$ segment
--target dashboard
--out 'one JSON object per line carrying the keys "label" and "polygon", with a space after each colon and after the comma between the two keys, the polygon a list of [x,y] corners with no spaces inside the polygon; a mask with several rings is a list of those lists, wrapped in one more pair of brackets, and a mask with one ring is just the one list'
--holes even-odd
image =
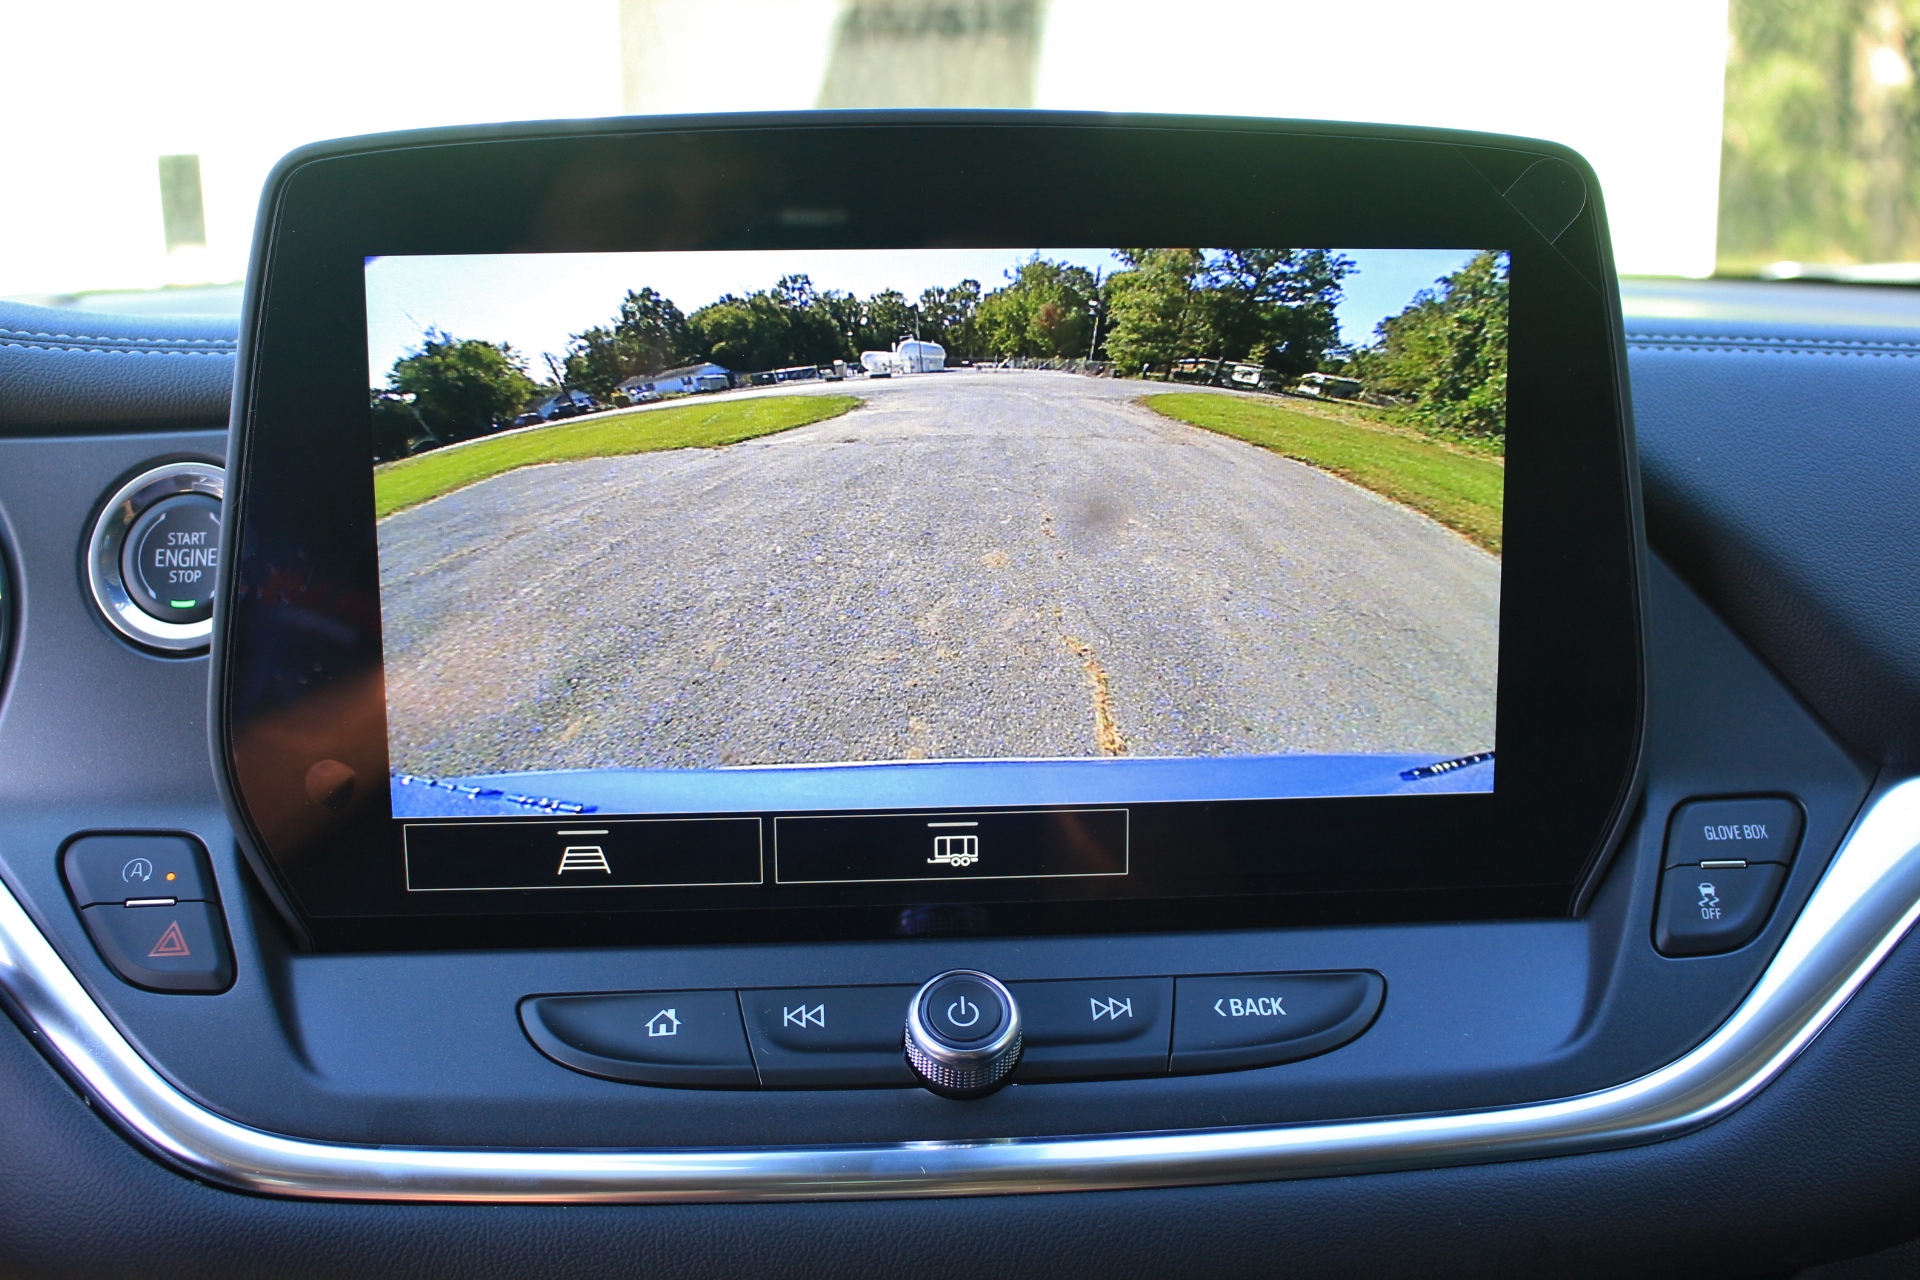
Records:
{"label": "dashboard", "polygon": [[[760,759],[750,802],[736,761],[671,777],[596,777],[565,749],[502,769],[499,722],[408,735],[399,687],[397,521],[300,544],[322,501],[375,503],[397,469],[275,443],[272,409],[335,395],[315,370],[360,360],[375,318],[289,361],[282,316],[341,317],[321,286],[258,322],[123,320],[0,303],[0,689],[0,992],[5,998],[1,1257],[18,1273],[535,1274],[564,1253],[578,1270],[1043,1272],[1387,1274],[1777,1274],[1894,1245],[1915,1233],[1919,960],[1904,939],[1920,908],[1911,422],[1920,310],[1905,292],[1808,284],[1620,281],[1632,484],[1645,500],[1616,617],[1632,618],[1635,652],[1545,626],[1524,634],[1549,653],[1590,641],[1574,671],[1635,716],[1580,721],[1581,740],[1634,745],[1559,757],[1501,726],[1518,778],[1554,778],[1567,839],[1537,826],[1474,880],[1449,851],[1490,847],[1471,739],[1392,762],[1420,795],[1247,791],[1226,751],[1097,775],[1099,679],[1070,645],[1075,690],[1095,707],[1090,758],[1048,775],[1018,749],[953,751],[1012,770],[904,771],[905,747]],[[1188,865],[1176,892],[1100,890],[1173,851],[1248,838],[1245,822],[1300,823],[1316,867],[1355,847],[1390,851],[1349,880],[1254,882]],[[815,361],[808,395],[857,391],[868,403],[820,438],[837,448],[918,387],[1085,374],[873,365],[831,381]],[[385,618],[386,699],[364,713],[368,615]],[[435,676],[476,660],[451,648],[420,669],[421,706],[463,705]],[[889,888],[996,869],[1015,887]],[[1514,552],[1507,590],[1536,573]]]}

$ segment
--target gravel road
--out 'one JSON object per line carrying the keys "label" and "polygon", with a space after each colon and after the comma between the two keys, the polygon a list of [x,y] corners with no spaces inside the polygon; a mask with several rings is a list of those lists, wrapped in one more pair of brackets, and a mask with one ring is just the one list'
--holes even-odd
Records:
{"label": "gravel road", "polygon": [[1488,748],[1494,737],[1499,561],[1423,516],[1345,482],[1253,446],[1166,420],[1130,402],[1149,387],[1059,373],[958,370],[854,386],[869,404],[837,419],[719,449],[674,451],[520,469],[390,517],[379,530],[392,767],[442,776],[557,768],[677,767],[928,758],[1418,751],[1440,757]]}

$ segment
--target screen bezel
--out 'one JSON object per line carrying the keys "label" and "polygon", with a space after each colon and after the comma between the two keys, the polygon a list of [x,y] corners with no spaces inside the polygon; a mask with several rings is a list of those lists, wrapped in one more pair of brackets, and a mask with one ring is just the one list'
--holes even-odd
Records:
{"label": "screen bezel", "polygon": [[[242,845],[295,926],[320,947],[428,947],[1243,927],[1290,923],[1564,915],[1572,910],[1619,828],[1636,782],[1643,717],[1640,524],[1617,296],[1596,184],[1575,154],[1546,144],[1475,135],[1313,123],[986,113],[808,114],[448,130],[324,144],[284,160],[264,194],[230,440],[228,547],[216,628],[213,726]],[[387,254],[735,249],[1227,243],[1506,248],[1514,277],[1495,796],[1180,803],[1135,807],[1181,840],[1252,841],[1279,871],[1224,878],[1183,895],[1052,902],[914,890],[880,902],[871,894],[803,894],[769,907],[734,907],[704,891],[596,890],[590,902],[553,894],[408,895],[397,869],[398,823],[390,819],[366,386],[364,259]],[[1550,242],[1502,192],[1543,157],[1573,165],[1590,193],[1576,219]],[[315,794],[306,777],[318,759],[347,761],[358,777],[352,794]]]}

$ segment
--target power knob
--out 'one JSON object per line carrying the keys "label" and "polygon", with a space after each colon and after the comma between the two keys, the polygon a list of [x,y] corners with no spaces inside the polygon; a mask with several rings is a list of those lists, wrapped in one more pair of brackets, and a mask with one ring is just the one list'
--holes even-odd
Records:
{"label": "power knob", "polygon": [[905,1053],[908,1064],[929,1091],[950,1098],[963,1099],[985,1096],[1003,1085],[1017,1064],[1022,1050],[1022,1026],[1017,1004],[1006,987],[990,975],[977,971],[953,970],[933,978],[919,989],[909,1007],[905,1033]]}

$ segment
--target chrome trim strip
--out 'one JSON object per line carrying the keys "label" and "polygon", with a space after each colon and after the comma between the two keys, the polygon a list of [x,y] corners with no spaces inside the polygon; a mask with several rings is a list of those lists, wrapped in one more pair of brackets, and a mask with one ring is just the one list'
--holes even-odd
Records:
{"label": "chrome trim strip", "polygon": [[1618,1086],[1576,1097],[1480,1112],[1256,1128],[1081,1137],[769,1149],[444,1149],[358,1146],[273,1135],[225,1119],[184,1096],[143,1060],[82,987],[10,893],[0,888],[0,984],[95,1104],[155,1154],[208,1181],[251,1192],[339,1200],[617,1203],[941,1196],[1151,1187],[1352,1174],[1589,1152],[1676,1136],[1727,1115],[1776,1078],[1859,988],[1920,915],[1920,779],[1894,786],[1873,803],[1841,849],[1754,990],[1710,1039],[1665,1068]]}

